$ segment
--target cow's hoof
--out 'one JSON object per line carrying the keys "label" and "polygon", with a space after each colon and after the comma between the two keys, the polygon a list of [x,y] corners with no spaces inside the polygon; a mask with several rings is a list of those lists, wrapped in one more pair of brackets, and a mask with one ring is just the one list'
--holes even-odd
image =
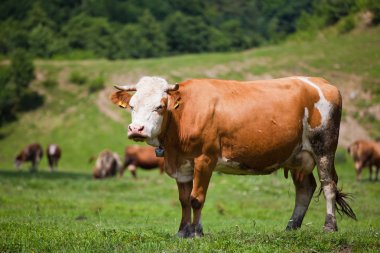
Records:
{"label": "cow's hoof", "polygon": [[334,232],[338,231],[336,224],[335,226],[330,224],[328,224],[323,226],[325,227],[323,228],[324,232]]}
{"label": "cow's hoof", "polygon": [[289,225],[288,224],[285,230],[288,231],[292,231],[300,229],[300,226],[296,226],[292,225],[291,226]]}
{"label": "cow's hoof", "polygon": [[204,236],[203,229],[203,228],[201,224],[196,224],[198,225],[191,225],[191,231],[190,238],[198,238]]}
{"label": "cow's hoof", "polygon": [[192,233],[192,229],[190,224],[185,225],[182,229],[181,229],[177,232],[176,236],[179,238],[190,238]]}
{"label": "cow's hoof", "polygon": [[329,214],[326,217],[326,219],[324,227],[324,231],[327,232],[334,232],[338,230],[336,220],[336,218]]}
{"label": "cow's hoof", "polygon": [[285,230],[287,231],[291,231],[299,229],[301,226],[302,220],[300,223],[300,221],[296,219],[293,219],[289,220],[289,221]]}

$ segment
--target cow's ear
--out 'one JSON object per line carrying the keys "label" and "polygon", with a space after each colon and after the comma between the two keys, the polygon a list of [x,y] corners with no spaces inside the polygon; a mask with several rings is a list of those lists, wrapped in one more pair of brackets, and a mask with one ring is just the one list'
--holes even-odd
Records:
{"label": "cow's ear", "polygon": [[170,93],[169,91],[170,98],[171,96],[170,102],[171,100],[169,107],[169,109],[178,109],[183,102],[181,98],[180,92],[178,91],[171,91]]}
{"label": "cow's ear", "polygon": [[116,91],[118,92],[114,92],[110,97],[110,100],[115,104],[122,108],[126,108],[129,107],[129,101],[132,96],[131,94],[130,94],[126,91]]}

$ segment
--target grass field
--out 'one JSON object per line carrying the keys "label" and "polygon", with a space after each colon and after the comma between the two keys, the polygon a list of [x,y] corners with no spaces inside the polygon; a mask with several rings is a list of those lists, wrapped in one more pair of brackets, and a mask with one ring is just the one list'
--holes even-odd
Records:
{"label": "grass field", "polygon": [[380,193],[380,182],[368,182],[366,170],[363,181],[359,183],[355,182],[352,162],[342,153],[339,160],[346,161],[338,165],[338,172],[340,176],[340,184],[346,192],[353,192],[355,199],[351,203],[358,216],[358,221],[338,218],[339,232],[328,234],[322,232],[325,209],[324,197],[316,198],[312,201],[301,230],[287,233],[284,229],[291,214],[294,201],[294,190],[290,179],[286,180],[280,170],[277,175],[263,176],[232,176],[213,174],[208,197],[203,213],[205,236],[200,239],[178,239],[174,235],[179,227],[180,211],[175,181],[164,175],[159,175],[158,171],[140,172],[138,181],[132,180],[129,174],[120,180],[115,178],[102,181],[92,180],[89,172],[67,171],[50,174],[46,169],[32,175],[26,170],[19,172],[4,168],[0,169],[0,252],[110,252],[114,251],[125,252],[352,252],[378,252],[380,248],[380,213],[378,197]]}
{"label": "grass field", "polygon": [[[107,87],[117,84],[134,83],[143,75],[160,75],[174,83],[185,79],[202,77],[236,79],[249,79],[272,78],[292,75],[323,76],[341,89],[344,101],[344,117],[354,117],[374,137],[380,137],[380,123],[374,115],[364,113],[361,117],[360,111],[380,104],[380,26],[363,31],[357,31],[341,36],[326,34],[308,42],[291,41],[280,45],[261,48],[244,52],[188,55],[156,59],[120,61],[93,60],[85,61],[36,61],[37,80],[31,86],[46,98],[43,106],[35,110],[22,113],[18,120],[0,128],[0,252],[168,252],[380,252],[380,183],[368,182],[368,171],[364,171],[363,182],[355,183],[353,165],[342,148],[339,152],[337,162],[340,179],[339,186],[356,197],[351,206],[356,212],[359,220],[355,222],[346,218],[338,219],[339,232],[328,234],[322,232],[325,210],[324,197],[312,202],[300,231],[288,232],[283,231],[291,214],[294,203],[294,191],[291,179],[285,180],[280,170],[277,175],[263,176],[231,176],[214,174],[202,218],[205,232],[205,238],[185,240],[174,237],[179,225],[180,209],[175,181],[157,171],[139,173],[140,178],[134,182],[128,174],[125,178],[96,181],[91,178],[91,164],[87,163],[88,158],[106,148],[116,151],[121,155],[125,146],[133,143],[126,139],[126,126],[130,119],[128,114],[110,104],[107,99],[112,90],[108,88],[98,93],[89,93],[86,85],[79,86],[69,82],[70,73],[77,71],[91,79],[101,75],[105,78]],[[29,173],[26,164],[21,172],[13,170],[13,159],[18,151],[28,143],[39,141],[45,148],[48,143],[56,142],[63,148],[63,156],[58,173],[48,173],[46,158],[41,162],[41,170],[37,173]],[[59,84],[55,87],[45,87],[42,82],[47,79],[55,79]],[[113,118],[100,108],[106,108],[114,114]],[[358,95],[351,99],[350,94],[358,91]]]}

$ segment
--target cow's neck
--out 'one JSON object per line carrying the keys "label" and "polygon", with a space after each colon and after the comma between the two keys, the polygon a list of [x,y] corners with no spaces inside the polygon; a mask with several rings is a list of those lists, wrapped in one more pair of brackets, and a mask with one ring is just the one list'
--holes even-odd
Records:
{"label": "cow's neck", "polygon": [[159,144],[162,148],[167,149],[173,146],[178,138],[177,134],[178,134],[177,122],[178,114],[176,110],[172,110],[174,111],[167,111],[166,117],[164,117],[164,118],[160,135],[158,136],[158,140]]}

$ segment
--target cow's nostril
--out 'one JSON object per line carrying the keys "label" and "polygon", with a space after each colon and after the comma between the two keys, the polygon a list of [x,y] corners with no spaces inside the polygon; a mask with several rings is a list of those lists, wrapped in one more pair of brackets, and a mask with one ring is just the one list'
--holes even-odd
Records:
{"label": "cow's nostril", "polygon": [[130,125],[128,127],[129,132],[130,131],[132,131],[132,129]]}
{"label": "cow's nostril", "polygon": [[138,128],[138,131],[142,131],[144,128],[144,126],[142,126]]}

